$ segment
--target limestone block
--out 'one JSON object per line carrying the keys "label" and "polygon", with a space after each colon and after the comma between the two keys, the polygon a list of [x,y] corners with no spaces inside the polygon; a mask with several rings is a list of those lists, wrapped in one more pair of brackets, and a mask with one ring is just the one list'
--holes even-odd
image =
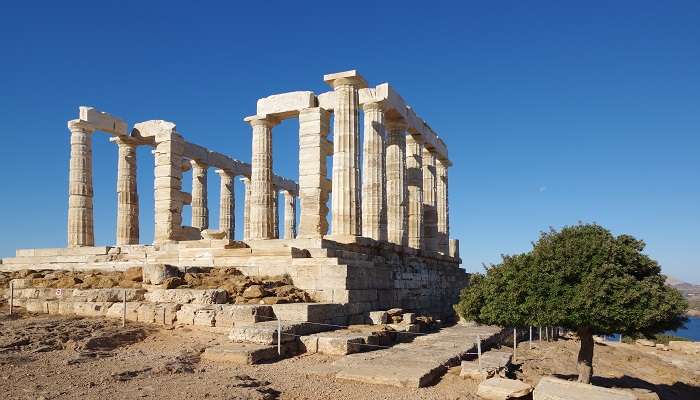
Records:
{"label": "limestone block", "polygon": [[477,395],[480,398],[486,400],[505,400],[515,398],[520,398],[526,396],[531,393],[533,389],[531,385],[520,381],[495,377],[486,380],[478,385]]}
{"label": "limestone block", "polygon": [[43,300],[35,299],[28,299],[25,304],[27,312],[34,313],[40,313],[44,314],[48,313],[47,301]]}
{"label": "limestone block", "polygon": [[143,301],[144,299],[145,289],[133,289],[111,288],[105,289],[75,289],[70,293],[66,293],[65,297],[71,296],[72,301],[101,302],[123,302],[126,294],[126,301]]}
{"label": "limestone block", "polygon": [[47,304],[47,313],[52,315],[56,315],[59,314],[59,307],[60,301],[48,301]]}
{"label": "limestone block", "polygon": [[316,107],[316,98],[313,92],[307,91],[292,92],[274,95],[259,99],[257,102],[257,115],[271,115],[280,118],[286,118],[296,116],[300,110],[308,108]]}
{"label": "limestone block", "polygon": [[79,109],[80,120],[87,122],[94,127],[94,129],[113,134],[123,136],[127,135],[127,125],[124,121],[105,112],[102,112],[92,107],[81,106]]}
{"label": "limestone block", "polygon": [[212,308],[203,308],[205,309],[200,309],[196,311],[194,316],[193,323],[196,326],[212,327],[215,326],[215,322],[216,310]]}
{"label": "limestone block", "polygon": [[[268,322],[260,322],[252,325],[238,326],[233,327],[228,338],[235,342],[249,342],[268,345],[272,345],[277,343],[278,333],[277,335],[278,329],[277,321],[272,321]],[[293,332],[290,325],[283,325],[282,330],[281,341],[284,343],[293,341],[297,338],[292,334]]]}
{"label": "limestone block", "polygon": [[533,400],[637,400],[636,395],[621,390],[598,387],[593,385],[564,380],[552,377],[543,377],[533,391]]}
{"label": "limestone block", "polygon": [[370,319],[372,324],[375,325],[386,324],[388,321],[388,313],[385,311],[373,311],[369,313],[369,317]]}
{"label": "limestone block", "polygon": [[10,284],[14,289],[15,290],[29,288],[31,288],[31,279],[11,279]]}
{"label": "limestone block", "polygon": [[319,107],[324,109],[331,112],[334,108],[336,103],[336,95],[334,91],[330,91],[317,95]]}
{"label": "limestone block", "polygon": [[175,277],[179,276],[180,272],[178,268],[174,266],[163,264],[148,264],[143,267],[143,283],[157,285],[162,284],[164,280],[171,277]]}
{"label": "limestone block", "polygon": [[364,337],[361,335],[341,335],[335,336],[332,331],[331,333],[318,334],[317,352],[332,355],[345,355],[359,352],[363,343],[364,345]]}
{"label": "limestone block", "polygon": [[184,146],[183,156],[189,159],[193,159],[203,163],[208,164],[209,150],[204,147],[191,143],[185,141]]}
{"label": "limestone block", "polygon": [[58,302],[58,314],[66,316],[74,315],[74,305],[75,303],[67,301],[62,301]]}
{"label": "limestone block", "polygon": [[402,316],[402,321],[403,323],[412,324],[416,323],[416,314],[414,313],[404,313]]}
{"label": "limestone block", "polygon": [[91,317],[102,317],[106,315],[109,309],[113,303],[101,302],[100,303],[94,302],[81,302],[77,303],[73,303],[73,310],[76,316]]}
{"label": "limestone block", "polygon": [[273,311],[272,307],[267,305],[232,305],[226,304],[220,306],[216,313],[216,327],[228,327],[248,325],[260,322],[274,320]]}
{"label": "limestone block", "polygon": [[308,336],[303,336],[300,338],[301,344],[301,351],[311,354],[318,353],[318,347],[319,337],[316,335],[310,335]]}
{"label": "limestone block", "polygon": [[653,347],[655,346],[655,342],[651,340],[645,339],[637,339],[635,342],[637,345],[649,347]]}
{"label": "limestone block", "polygon": [[[138,321],[138,309],[142,303],[136,302],[127,302],[126,307],[126,320],[131,321]],[[114,303],[107,311],[106,316],[107,318],[120,319],[124,316],[124,303]]]}
{"label": "limestone block", "polygon": [[[250,365],[266,361],[278,359],[277,346],[270,346],[245,343],[230,343],[206,348],[202,355],[202,359],[217,362],[222,362],[228,364]],[[283,354],[290,352],[289,345],[282,347]]]}
{"label": "limestone block", "polygon": [[228,293],[223,289],[153,289],[148,292],[144,296],[147,301],[155,303],[202,304],[225,304],[228,299]]}
{"label": "limestone block", "polygon": [[196,304],[183,304],[180,309],[176,313],[176,319],[178,323],[188,325],[194,325],[194,321],[197,311],[198,311],[207,307],[206,305]]}

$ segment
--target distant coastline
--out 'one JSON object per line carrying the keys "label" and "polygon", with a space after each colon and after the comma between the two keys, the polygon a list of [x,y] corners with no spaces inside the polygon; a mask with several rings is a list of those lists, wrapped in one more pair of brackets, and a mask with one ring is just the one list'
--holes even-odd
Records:
{"label": "distant coastline", "polygon": [[700,317],[700,310],[696,309],[689,309],[686,314],[690,317]]}

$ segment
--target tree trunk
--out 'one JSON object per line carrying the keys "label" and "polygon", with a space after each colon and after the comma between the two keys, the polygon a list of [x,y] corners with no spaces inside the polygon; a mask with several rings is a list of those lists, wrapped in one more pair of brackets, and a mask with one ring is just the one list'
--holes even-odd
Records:
{"label": "tree trunk", "polygon": [[577,369],[579,373],[578,382],[589,384],[593,373],[592,360],[593,362],[594,343],[591,329],[586,327],[578,329],[577,333],[581,341],[581,343],[578,355],[577,365]]}

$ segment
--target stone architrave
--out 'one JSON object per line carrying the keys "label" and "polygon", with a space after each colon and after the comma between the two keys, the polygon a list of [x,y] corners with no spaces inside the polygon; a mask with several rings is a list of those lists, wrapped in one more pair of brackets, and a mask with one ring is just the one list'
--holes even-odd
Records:
{"label": "stone architrave", "polygon": [[92,159],[92,135],[95,129],[88,123],[76,119],[68,122],[68,127],[71,132],[70,142],[71,146],[71,151],[69,171],[69,196],[67,240],[69,247],[94,246],[93,194]]}
{"label": "stone architrave", "polygon": [[250,239],[270,239],[274,237],[274,197],[272,179],[272,129],[278,122],[276,118],[261,116],[253,116],[245,119],[252,127],[252,154],[251,177],[251,197],[249,231]]}
{"label": "stone architrave", "polygon": [[117,143],[118,147],[117,208],[117,222],[116,245],[130,245],[139,243],[139,210],[137,184],[136,141],[132,138],[125,136],[120,136],[109,139]]}
{"label": "stone architrave", "polygon": [[328,223],[327,219],[328,209],[327,205],[331,184],[327,177],[326,157],[332,154],[332,144],[327,139],[330,117],[329,112],[321,108],[310,108],[299,111],[299,175],[300,217],[299,238],[320,238],[328,233]]}
{"label": "stone architrave", "polygon": [[406,129],[407,125],[404,121],[396,119],[390,119],[386,121],[387,134],[386,145],[386,196],[387,218],[387,238],[389,242],[399,245],[408,246],[407,213],[407,202],[408,198],[406,174]]}
{"label": "stone architrave", "polygon": [[192,226],[201,230],[208,229],[209,225],[207,183],[207,175],[208,165],[196,160],[191,160],[192,172],[192,197],[191,210]]}
{"label": "stone architrave", "polygon": [[358,146],[359,138],[358,89],[366,87],[366,81],[354,70],[324,76],[324,81],[332,87],[335,93],[333,141],[334,146],[332,180],[332,236],[358,236],[361,232],[361,227],[359,157],[359,150]]}
{"label": "stone architrave", "polygon": [[427,251],[437,251],[437,207],[436,198],[436,174],[435,157],[431,149],[424,145],[422,152],[423,206],[423,248]]}
{"label": "stone architrave", "polygon": [[422,190],[423,182],[422,159],[422,145],[417,137],[409,133],[406,136],[406,172],[408,191],[408,246],[414,248],[419,249],[423,249],[423,195]]}
{"label": "stone architrave", "polygon": [[437,158],[436,163],[437,196],[436,194],[437,208],[437,224],[438,246],[438,251],[444,255],[449,255],[449,212],[448,189],[448,171],[449,161]]}
{"label": "stone architrave", "polygon": [[235,201],[234,190],[233,175],[230,171],[222,170],[217,170],[216,172],[220,177],[220,200],[219,223],[219,230],[226,233],[226,237],[230,240],[234,240],[235,224]]}
{"label": "stone architrave", "polygon": [[384,111],[382,102],[363,103],[364,119],[363,158],[362,173],[362,236],[381,241],[387,241],[387,231],[385,185],[385,164],[384,160],[385,142]]}
{"label": "stone architrave", "polygon": [[243,221],[244,222],[243,229],[243,240],[250,240],[250,207],[251,191],[250,178],[246,177],[243,177],[240,179],[244,186],[244,198]]}
{"label": "stone architrave", "polygon": [[296,196],[286,189],[284,192],[285,203],[284,214],[284,239],[288,240],[296,238]]}

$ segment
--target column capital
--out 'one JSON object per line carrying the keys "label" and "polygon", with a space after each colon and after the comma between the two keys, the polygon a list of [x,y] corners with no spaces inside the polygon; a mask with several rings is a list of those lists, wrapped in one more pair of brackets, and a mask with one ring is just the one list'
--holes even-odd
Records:
{"label": "column capital", "polygon": [[351,86],[358,89],[368,87],[367,83],[363,77],[355,70],[346,71],[324,75],[324,81],[334,89],[341,86]]}
{"label": "column capital", "polygon": [[109,138],[109,141],[115,143],[120,146],[132,147],[136,147],[138,144],[138,140],[132,137],[126,136],[115,136]]}
{"label": "column capital", "polygon": [[271,128],[275,126],[281,122],[280,119],[270,115],[255,115],[249,116],[244,118],[244,121],[249,123],[253,127],[261,125]]}
{"label": "column capital", "polygon": [[236,176],[232,171],[224,169],[218,169],[214,172],[218,175],[222,177],[226,177],[233,178]]}
{"label": "column capital", "polygon": [[78,119],[68,120],[67,125],[68,129],[72,131],[77,130],[84,131],[82,132],[92,133],[96,130],[94,126],[91,124],[85,121]]}
{"label": "column capital", "polygon": [[362,109],[366,112],[371,111],[384,111],[385,107],[385,105],[383,101],[378,101],[374,102],[370,102],[361,104]]}
{"label": "column capital", "polygon": [[251,182],[251,178],[246,176],[241,176],[240,179],[240,181],[247,185],[248,184]]}
{"label": "column capital", "polygon": [[197,167],[199,168],[206,169],[210,166],[209,165],[205,163],[195,159],[188,160],[193,169],[194,168]]}

